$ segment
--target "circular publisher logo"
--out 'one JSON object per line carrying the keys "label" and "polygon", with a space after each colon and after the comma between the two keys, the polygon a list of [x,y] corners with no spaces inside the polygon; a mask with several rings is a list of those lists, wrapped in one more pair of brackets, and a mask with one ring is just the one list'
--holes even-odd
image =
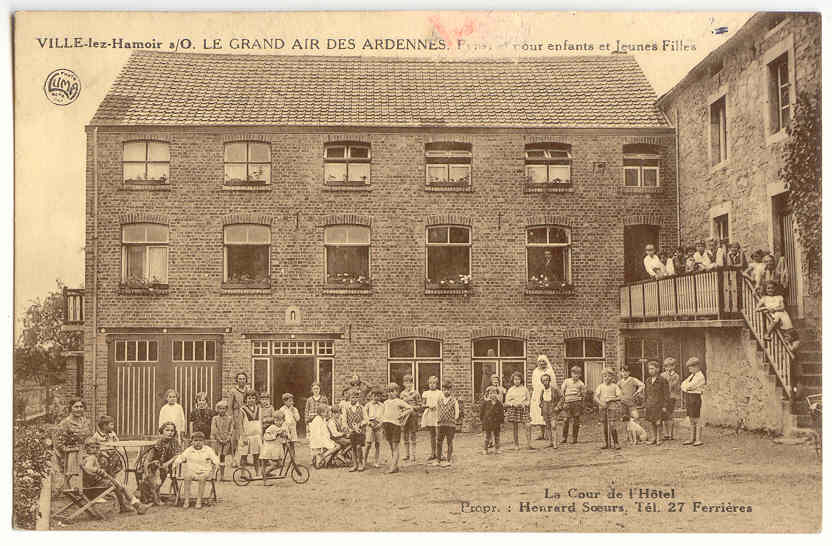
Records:
{"label": "circular publisher logo", "polygon": [[77,75],[71,70],[62,68],[52,71],[47,77],[44,84],[44,92],[47,98],[53,103],[60,106],[67,105],[75,101],[81,93],[81,82]]}

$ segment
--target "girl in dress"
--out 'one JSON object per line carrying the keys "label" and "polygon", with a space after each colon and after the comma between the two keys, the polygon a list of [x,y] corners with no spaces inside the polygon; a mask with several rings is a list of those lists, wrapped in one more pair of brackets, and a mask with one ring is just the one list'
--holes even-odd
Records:
{"label": "girl in dress", "polygon": [[760,302],[755,310],[759,312],[764,312],[770,320],[763,340],[770,341],[772,333],[779,327],[783,332],[788,341],[791,337],[791,332],[793,325],[790,317],[785,308],[784,299],[781,293],[778,284],[774,281],[769,281],[765,283],[765,295],[760,298]]}
{"label": "girl in dress", "polygon": [[178,394],[176,390],[172,389],[168,389],[165,394],[165,400],[168,402],[162,406],[159,413],[159,425],[168,422],[173,422],[176,427],[178,441],[182,442],[182,436],[187,433],[187,427],[183,408],[178,402]]}
{"label": "girl in dress", "polygon": [[242,417],[242,429],[237,452],[240,459],[240,464],[243,465],[246,457],[251,454],[256,477],[260,475],[260,469],[259,456],[261,443],[262,431],[260,408],[258,404],[258,397],[256,391],[248,391],[245,396],[245,403],[241,409]]}
{"label": "girl in dress", "polygon": [[430,376],[428,380],[429,389],[423,392],[422,398],[425,408],[421,421],[421,426],[428,429],[430,435],[431,451],[431,455],[426,461],[437,460],[437,438],[438,416],[437,409],[439,399],[443,397],[442,391],[439,388],[439,379],[435,376]]}
{"label": "girl in dress", "polygon": [[263,417],[262,424],[264,428],[263,441],[260,454],[260,459],[263,465],[263,475],[268,476],[270,472],[278,468],[283,452],[283,447],[286,441],[285,420],[282,413],[277,412],[274,416]]}
{"label": "girl in dress", "polygon": [[526,428],[527,436],[527,445],[529,450],[534,450],[531,444],[531,428],[528,424],[529,420],[529,408],[530,398],[528,390],[523,383],[523,377],[520,372],[516,371],[512,374],[512,385],[508,390],[505,397],[505,407],[506,421],[512,425],[515,450],[519,450],[519,429],[522,425]]}
{"label": "girl in dress", "polygon": [[[538,401],[543,388],[542,375],[548,375],[552,378],[557,377],[547,356],[542,354],[537,357],[537,366],[534,370],[532,376],[532,389],[531,400]],[[539,404],[535,403],[530,405],[530,427],[539,426],[541,430],[538,439],[544,439],[546,426]]]}
{"label": "girl in dress", "polygon": [[336,447],[330,436],[327,422],[330,416],[329,406],[321,406],[316,409],[317,413],[308,426],[309,443],[312,454],[312,463],[315,468],[319,468],[323,466],[324,460],[323,454]]}

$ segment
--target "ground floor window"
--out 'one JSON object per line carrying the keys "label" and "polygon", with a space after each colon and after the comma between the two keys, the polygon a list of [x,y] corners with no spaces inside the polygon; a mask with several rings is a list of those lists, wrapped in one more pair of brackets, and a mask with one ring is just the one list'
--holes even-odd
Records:
{"label": "ground floor window", "polygon": [[473,398],[474,402],[482,400],[485,389],[491,382],[491,376],[495,374],[499,376],[501,384],[506,390],[512,385],[511,376],[516,372],[521,373],[525,383],[526,373],[525,342],[521,339],[492,337],[475,339],[472,343],[472,376]]}
{"label": "ground floor window", "polygon": [[582,378],[589,392],[594,392],[595,388],[601,383],[601,377],[603,370],[606,366],[603,340],[590,338],[572,338],[565,341],[565,377],[570,376],[571,367],[577,366],[581,368]]}
{"label": "ground floor window", "polygon": [[440,341],[428,339],[407,338],[389,341],[388,346],[388,382],[395,382],[401,387],[404,375],[410,375],[414,378],[415,388],[421,393],[429,388],[429,377],[434,376],[438,377],[441,387],[442,377],[442,349]]}

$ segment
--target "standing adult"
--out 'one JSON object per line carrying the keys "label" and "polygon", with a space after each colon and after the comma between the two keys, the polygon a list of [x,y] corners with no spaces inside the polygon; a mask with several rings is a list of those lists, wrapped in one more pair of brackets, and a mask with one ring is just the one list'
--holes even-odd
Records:
{"label": "standing adult", "polygon": [[63,469],[64,473],[75,474],[80,472],[80,454],[85,442],[93,433],[91,425],[86,415],[86,404],[81,398],[75,398],[70,401],[69,407],[70,413],[57,425],[53,440],[59,459],[59,463]]}
{"label": "standing adult", "polygon": [[242,408],[245,403],[245,396],[248,390],[248,375],[244,372],[239,372],[235,377],[235,386],[231,391],[229,396],[232,425],[231,449],[232,453],[232,467],[237,467],[238,463],[237,450],[243,427],[243,419]]}
{"label": "standing adult", "polygon": [[[557,377],[547,356],[542,354],[537,357],[537,365],[532,374],[532,388],[531,401],[538,401],[544,388],[541,377],[548,374],[553,380]],[[540,434],[537,439],[544,439],[544,435],[545,423],[540,406],[536,403],[531,403],[529,408],[530,414],[530,426],[540,426]]]}

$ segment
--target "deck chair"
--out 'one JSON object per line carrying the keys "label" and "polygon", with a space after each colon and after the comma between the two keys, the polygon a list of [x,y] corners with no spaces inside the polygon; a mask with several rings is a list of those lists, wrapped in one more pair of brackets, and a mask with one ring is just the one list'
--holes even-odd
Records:
{"label": "deck chair", "polygon": [[[117,510],[118,502],[115,496],[115,485],[103,486],[99,485],[91,488],[83,488],[80,464],[82,454],[76,450],[73,458],[70,453],[65,454],[63,462],[63,481],[60,486],[60,496],[69,502],[52,513],[51,517],[63,524],[71,523],[84,513],[95,519],[102,520],[106,518]],[[79,482],[77,486],[71,485],[74,477]],[[68,514],[72,508],[76,509]]]}

